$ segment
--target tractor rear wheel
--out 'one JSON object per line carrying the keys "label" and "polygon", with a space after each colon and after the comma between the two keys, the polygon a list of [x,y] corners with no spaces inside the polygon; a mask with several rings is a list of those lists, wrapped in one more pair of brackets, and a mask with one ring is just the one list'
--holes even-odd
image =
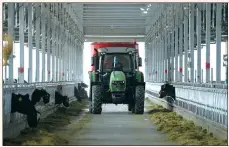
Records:
{"label": "tractor rear wheel", "polygon": [[135,114],[143,114],[144,112],[144,103],[145,91],[144,86],[136,86],[135,97],[135,106],[134,108]]}
{"label": "tractor rear wheel", "polygon": [[102,90],[100,85],[93,85],[92,88],[92,113],[95,114],[101,114],[102,110],[102,95],[101,90]]}

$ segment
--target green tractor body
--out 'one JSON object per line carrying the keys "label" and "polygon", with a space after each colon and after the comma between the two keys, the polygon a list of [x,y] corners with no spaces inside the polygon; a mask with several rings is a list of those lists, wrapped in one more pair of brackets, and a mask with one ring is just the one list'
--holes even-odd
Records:
{"label": "green tractor body", "polygon": [[102,110],[102,104],[128,104],[128,110],[133,113],[140,114],[144,114],[144,106],[145,86],[144,77],[142,72],[138,70],[138,67],[141,66],[141,59],[136,51],[135,44],[130,44],[128,48],[122,48],[120,43],[120,47],[114,44],[116,43],[110,43],[108,46],[114,45],[117,49],[106,49],[109,47],[97,47],[103,43],[98,44],[93,46],[92,51],[96,51],[96,53],[92,58],[92,65],[95,69],[90,72],[90,81],[91,79],[90,88],[90,94],[89,98],[90,100],[89,111],[94,114],[101,114]]}
{"label": "green tractor body", "polygon": [[126,88],[126,84],[124,83],[126,83],[126,79],[125,74],[121,71],[113,71],[110,76],[110,81],[109,85],[110,89],[110,92],[114,93],[119,92],[125,92]]}

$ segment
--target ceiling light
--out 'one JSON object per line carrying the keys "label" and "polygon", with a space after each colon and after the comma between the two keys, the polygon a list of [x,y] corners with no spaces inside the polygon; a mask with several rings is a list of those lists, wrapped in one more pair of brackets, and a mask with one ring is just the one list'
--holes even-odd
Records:
{"label": "ceiling light", "polygon": [[147,14],[147,11],[142,12],[146,14]]}
{"label": "ceiling light", "polygon": [[141,11],[144,11],[144,8],[140,8]]}

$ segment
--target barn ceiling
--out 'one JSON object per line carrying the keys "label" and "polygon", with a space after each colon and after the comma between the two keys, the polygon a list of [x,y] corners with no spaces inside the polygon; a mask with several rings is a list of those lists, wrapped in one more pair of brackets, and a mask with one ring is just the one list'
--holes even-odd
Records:
{"label": "barn ceiling", "polygon": [[117,41],[128,40],[132,41],[133,39],[142,40],[143,40],[146,33],[145,28],[145,22],[147,14],[143,11],[147,6],[147,4],[131,3],[109,3],[105,4],[99,3],[95,3],[97,4],[84,4],[83,7],[83,22],[85,39],[88,41],[95,40],[99,41],[108,40],[113,41],[111,40]]}

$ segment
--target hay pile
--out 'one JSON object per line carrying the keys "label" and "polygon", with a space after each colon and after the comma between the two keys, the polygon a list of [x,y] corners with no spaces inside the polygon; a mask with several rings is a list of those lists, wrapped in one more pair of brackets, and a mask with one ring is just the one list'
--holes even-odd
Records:
{"label": "hay pile", "polygon": [[227,140],[220,140],[214,137],[212,133],[207,132],[207,130],[195,125],[193,121],[188,120],[184,120],[182,116],[178,115],[174,112],[172,112],[166,109],[161,106],[153,104],[147,98],[148,103],[152,104],[146,108],[148,109],[150,114],[151,114],[151,119],[157,126],[158,124],[158,131],[169,134],[168,135],[170,140],[177,142],[180,145],[195,145],[208,146],[212,146],[227,145]]}
{"label": "hay pile", "polygon": [[[46,118],[45,119],[40,121],[38,128],[34,129],[28,128],[23,130],[19,136],[15,138],[9,139],[4,139],[3,141],[3,145],[12,145],[16,146],[21,145],[42,145],[40,146],[47,145],[68,145],[68,141],[65,133],[56,133],[59,131],[69,124],[70,124],[71,120],[75,118],[79,115],[82,110],[86,107],[87,103],[85,100],[80,103],[76,101],[71,103],[69,108],[62,107],[58,108],[56,112],[50,115]],[[80,128],[82,127],[78,126],[74,128]]]}

